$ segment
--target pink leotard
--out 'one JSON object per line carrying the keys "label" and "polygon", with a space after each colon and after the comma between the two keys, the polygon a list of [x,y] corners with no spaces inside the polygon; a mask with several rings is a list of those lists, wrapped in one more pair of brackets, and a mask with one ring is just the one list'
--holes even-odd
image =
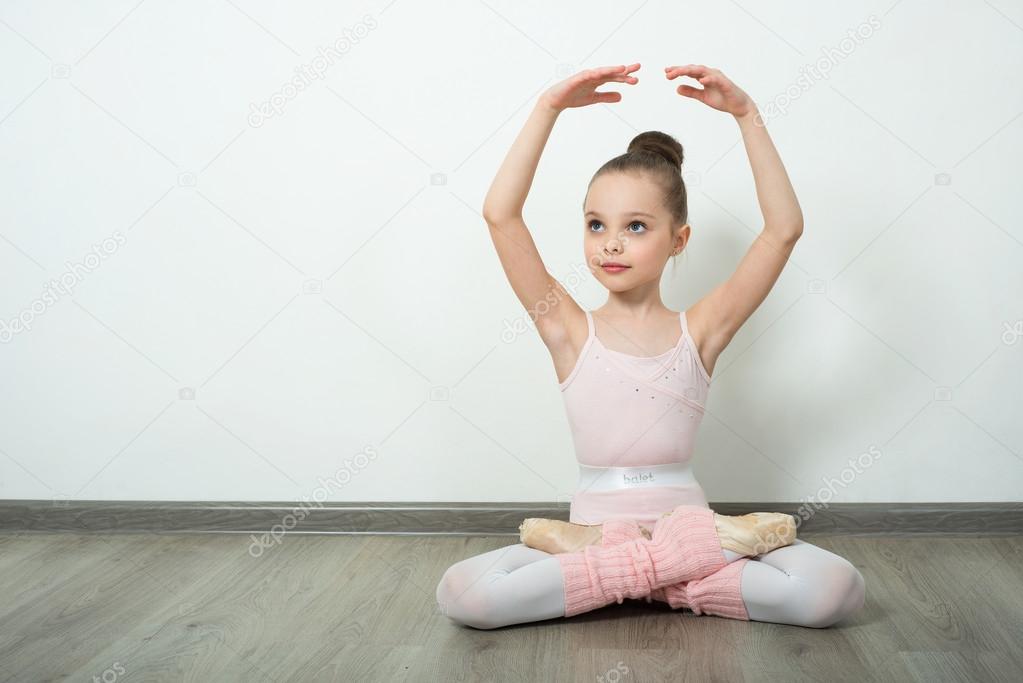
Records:
{"label": "pink leotard", "polygon": [[[662,514],[681,504],[708,506],[704,492],[689,466],[711,381],[689,333],[685,311],[679,313],[681,337],[673,348],[657,356],[641,357],[607,349],[596,336],[592,312],[587,310],[588,335],[573,370],[560,385],[580,469],[580,481],[570,505],[570,521],[581,524],[598,524],[613,517],[630,517],[649,529]],[[593,474],[602,471],[595,468],[609,468],[603,480],[617,479],[618,483],[596,485]],[[637,483],[621,484],[622,479]]]}
{"label": "pink leotard", "polygon": [[[685,312],[680,313],[681,335],[675,347],[654,357],[640,357],[609,350],[596,338],[592,313],[587,311],[588,337],[570,374],[560,383],[576,449],[581,476],[570,507],[570,521],[581,524],[599,524],[616,517],[631,518],[651,530],[660,516],[683,504],[709,507],[702,488],[692,475],[690,463],[711,380],[689,335]],[[798,538],[791,544],[748,559],[732,560],[725,569],[686,585],[687,605],[697,613],[689,588],[694,582],[703,601],[702,614],[821,628],[831,625],[864,606],[866,582],[849,560]],[[566,576],[560,557],[519,542],[460,561],[446,571],[437,588],[437,600],[443,612],[460,623],[486,629],[556,618],[566,614]],[[596,579],[591,572],[582,584]],[[615,571],[630,571],[624,564]]]}

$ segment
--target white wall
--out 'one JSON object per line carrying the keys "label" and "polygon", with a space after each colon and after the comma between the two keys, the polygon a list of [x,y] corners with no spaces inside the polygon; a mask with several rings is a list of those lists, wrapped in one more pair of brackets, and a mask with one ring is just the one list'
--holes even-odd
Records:
{"label": "white wall", "polygon": [[[663,288],[669,308],[686,308],[731,274],[760,227],[754,187],[737,127],[731,117],[677,96],[663,65],[696,62],[719,67],[758,101],[804,208],[805,233],[774,290],[717,362],[695,467],[711,501],[1019,501],[1023,483],[1023,253],[1018,164],[1023,155],[1023,2],[709,3],[381,3],[126,2],[0,4],[0,320],[0,498],[308,500],[444,501],[565,501],[576,482],[571,440],[550,358],[534,331],[502,338],[506,326],[525,317],[501,270],[479,211],[490,180],[540,91],[583,67],[640,61],[639,82],[619,104],[567,111],[556,125],[527,206],[527,216],[549,269],[569,285],[582,260],[580,204],[590,175],[644,129],[667,130],[685,144],[694,239]],[[583,307],[597,308],[606,294],[590,275],[573,287]],[[323,69],[307,89],[277,97],[297,69]],[[843,468],[862,454],[870,466],[842,483]],[[282,106],[260,119],[253,106],[275,97]],[[351,37],[329,61],[317,50]],[[64,277],[74,294],[44,289]],[[15,330],[17,317],[31,318],[31,330]]]}

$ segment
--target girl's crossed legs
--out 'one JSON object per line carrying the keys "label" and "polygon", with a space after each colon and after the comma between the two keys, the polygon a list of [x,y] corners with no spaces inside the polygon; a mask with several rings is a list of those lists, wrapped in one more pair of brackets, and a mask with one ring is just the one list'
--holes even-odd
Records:
{"label": "girl's crossed legs", "polygon": [[[445,572],[437,588],[436,595],[441,612],[458,623],[481,629],[491,629],[513,624],[545,620],[565,616],[564,578],[555,555],[518,543],[468,558],[453,565]],[[745,562],[741,575],[742,599],[751,620],[821,628],[834,624],[861,608],[866,597],[863,576],[847,559],[797,538],[791,545],[777,548]]]}

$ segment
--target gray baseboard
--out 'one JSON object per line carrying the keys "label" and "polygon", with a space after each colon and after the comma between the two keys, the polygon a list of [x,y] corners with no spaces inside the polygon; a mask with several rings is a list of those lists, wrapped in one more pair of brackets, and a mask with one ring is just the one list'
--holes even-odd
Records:
{"label": "gray baseboard", "polygon": [[[495,535],[515,535],[523,518],[536,517],[568,520],[568,503],[510,503],[366,502],[354,503],[272,502],[0,500],[0,532],[197,533],[263,533],[275,530],[293,533]],[[711,507],[720,514],[737,515],[755,511],[779,511],[796,516],[800,533],[853,534],[940,534],[1023,535],[1023,502],[963,503],[836,503],[819,507],[806,503],[710,503]]]}

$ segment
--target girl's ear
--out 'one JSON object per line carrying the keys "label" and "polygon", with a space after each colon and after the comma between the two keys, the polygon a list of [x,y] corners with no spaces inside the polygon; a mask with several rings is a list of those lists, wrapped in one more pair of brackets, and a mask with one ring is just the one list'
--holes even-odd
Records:
{"label": "girl's ear", "polygon": [[688,222],[679,226],[672,241],[672,254],[676,255],[686,248],[688,240],[688,235],[684,232],[690,228]]}

